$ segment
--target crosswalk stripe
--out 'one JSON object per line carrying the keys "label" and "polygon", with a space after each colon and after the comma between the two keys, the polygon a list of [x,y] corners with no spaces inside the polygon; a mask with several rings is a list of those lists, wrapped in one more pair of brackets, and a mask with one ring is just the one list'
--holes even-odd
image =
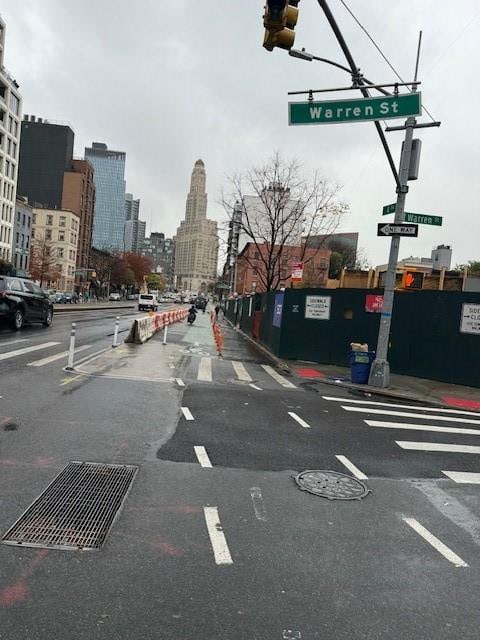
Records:
{"label": "crosswalk stripe", "polygon": [[334,396],[321,396],[324,400],[344,403],[368,405],[390,407],[394,409],[413,409],[421,411],[441,413],[465,415],[470,416],[475,416],[475,412],[452,409],[432,407],[430,406],[403,404],[390,403],[365,400],[361,400]]}
{"label": "crosswalk stripe", "polygon": [[261,364],[262,368],[278,383],[285,388],[296,388],[294,384],[293,384],[284,377],[277,372],[271,366]]}
{"label": "crosswalk stripe", "polygon": [[[67,357],[69,352],[68,351],[64,351],[57,354],[38,360],[27,363],[27,366],[31,366],[38,367],[46,365],[50,363]],[[80,353],[92,347],[91,345],[84,345],[74,350],[76,354]]]}
{"label": "crosswalk stripe", "polygon": [[404,449],[432,452],[464,453],[476,454],[480,454],[480,446],[451,444],[430,442],[399,441],[395,441],[397,445]]}
{"label": "crosswalk stripe", "polygon": [[212,376],[211,359],[207,357],[201,357],[197,377],[198,381],[212,382]]}
{"label": "crosswalk stripe", "polygon": [[202,467],[207,468],[212,468],[213,466],[211,462],[204,446],[194,446],[194,451],[198,460],[198,461]]}
{"label": "crosswalk stripe", "polygon": [[222,526],[220,521],[217,507],[204,507],[204,514],[208,532],[212,547],[216,564],[232,564],[233,562]]}
{"label": "crosswalk stripe", "polygon": [[238,379],[242,381],[248,382],[252,382],[252,378],[251,377],[247,371],[243,363],[236,361],[232,361],[232,365]]}
{"label": "crosswalk stripe", "polygon": [[1,342],[0,343],[0,348],[7,345],[16,344],[29,341],[30,340],[25,338],[23,339],[17,339]]}
{"label": "crosswalk stripe", "polygon": [[343,455],[334,455],[356,478],[360,480],[365,480],[369,478],[362,472],[347,458]]}
{"label": "crosswalk stripe", "polygon": [[194,418],[189,408],[187,407],[181,407],[182,414],[183,414],[185,419],[188,421],[190,421],[194,420]]}
{"label": "crosswalk stripe", "polygon": [[451,427],[444,427],[432,425],[423,425],[411,423],[404,423],[388,422],[372,420],[363,420],[368,425],[374,427],[396,429],[428,431],[444,433],[453,433],[469,435],[480,435],[480,429],[461,428]]}
{"label": "crosswalk stripe", "polygon": [[294,412],[289,411],[288,414],[293,419],[304,428],[311,428],[311,426]]}
{"label": "crosswalk stripe", "polygon": [[461,484],[480,484],[480,473],[472,472],[465,472],[445,471],[441,472],[455,482]]}
{"label": "crosswalk stripe", "polygon": [[15,357],[28,353],[48,348],[62,344],[59,342],[47,342],[40,344],[22,348],[2,354],[0,354],[0,361],[6,360]]}
{"label": "crosswalk stripe", "polygon": [[342,405],[342,409],[352,412],[366,413],[378,415],[386,415],[411,418],[432,420],[465,423],[480,425],[480,420],[474,420],[466,418],[459,418],[451,416],[425,415],[414,413],[398,411],[390,411],[383,409],[377,409],[366,407],[355,407]]}
{"label": "crosswalk stripe", "polygon": [[468,564],[441,541],[429,531],[414,518],[403,517],[404,522],[407,524],[442,555],[446,559],[457,567],[468,567]]}

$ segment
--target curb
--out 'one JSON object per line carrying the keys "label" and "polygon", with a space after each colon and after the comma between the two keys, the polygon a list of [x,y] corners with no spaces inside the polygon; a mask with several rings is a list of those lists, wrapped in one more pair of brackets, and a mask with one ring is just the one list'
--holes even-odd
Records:
{"label": "curb", "polygon": [[135,305],[104,306],[86,307],[83,305],[74,304],[69,306],[65,305],[57,307],[54,306],[54,313],[77,312],[84,312],[100,310],[105,310],[128,309],[134,309]]}

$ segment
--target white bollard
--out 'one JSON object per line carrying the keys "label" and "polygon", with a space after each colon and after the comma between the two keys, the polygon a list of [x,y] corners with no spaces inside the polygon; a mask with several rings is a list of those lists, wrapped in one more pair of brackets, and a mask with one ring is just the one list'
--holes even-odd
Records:
{"label": "white bollard", "polygon": [[119,322],[120,318],[118,315],[116,318],[114,332],[113,342],[112,347],[117,347],[118,345],[119,347],[118,342]]}
{"label": "white bollard", "polygon": [[68,359],[66,370],[73,370],[74,360],[75,342],[76,324],[77,323],[73,322],[71,328],[70,339]]}
{"label": "white bollard", "polygon": [[164,331],[163,340],[162,344],[165,345],[167,344],[167,340],[168,326],[168,321],[167,321],[164,327]]}

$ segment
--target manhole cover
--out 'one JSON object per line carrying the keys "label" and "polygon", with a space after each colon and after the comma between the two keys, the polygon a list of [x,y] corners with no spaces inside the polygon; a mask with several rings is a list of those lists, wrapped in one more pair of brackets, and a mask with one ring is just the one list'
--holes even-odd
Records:
{"label": "manhole cover", "polygon": [[300,489],[331,500],[346,500],[361,499],[367,496],[370,491],[363,482],[345,474],[333,471],[317,470],[306,470],[296,476],[295,480]]}
{"label": "manhole cover", "polygon": [[70,462],[46,489],[23,514],[1,539],[4,544],[69,550],[76,549],[98,549],[102,547],[127,495],[139,467],[131,465],[120,465],[80,462]]}

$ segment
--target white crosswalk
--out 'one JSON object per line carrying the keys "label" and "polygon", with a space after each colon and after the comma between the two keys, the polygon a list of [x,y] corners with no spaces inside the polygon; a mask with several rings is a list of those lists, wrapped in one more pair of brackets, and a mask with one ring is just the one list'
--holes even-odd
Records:
{"label": "white crosswalk", "polygon": [[[475,438],[470,445],[468,442],[455,442],[453,437],[449,442],[428,441],[392,439],[392,444],[407,452],[431,453],[444,454],[448,457],[452,454],[466,454],[471,461],[471,454],[480,454],[480,445],[473,443],[480,434],[480,414],[461,410],[419,405],[401,404],[354,399],[336,396],[323,396],[324,400],[339,403],[342,410],[353,413],[381,416],[387,416],[391,419],[381,419],[375,420],[365,417],[362,422],[371,428],[378,429],[418,432],[439,436],[445,434]],[[457,484],[480,484],[480,462],[478,472],[449,469],[438,471]],[[456,425],[439,425],[438,422],[450,422]],[[461,425],[478,425],[477,429]],[[457,465],[460,458],[455,457]],[[404,417],[410,420],[404,423]]]}
{"label": "white crosswalk", "polygon": [[21,356],[25,354],[49,348],[61,344],[60,342],[47,342],[17,349],[0,354],[0,362],[9,359]]}
{"label": "white crosswalk", "polygon": [[[62,351],[62,352],[31,362],[27,363],[27,366],[38,367],[44,366],[51,363],[62,359],[66,359],[68,355],[68,351]],[[75,349],[75,355],[80,353],[91,348],[91,345],[84,345]]]}
{"label": "white crosswalk", "polygon": [[[272,366],[250,362],[244,362],[233,360],[222,360],[217,358],[204,356],[204,357],[193,359],[193,377],[200,382],[231,382],[232,379],[249,385],[256,390],[261,390],[266,387],[267,388],[298,389],[295,385],[277,371]],[[260,382],[260,387],[254,384],[254,382]]]}
{"label": "white crosswalk", "polygon": [[[33,354],[39,351],[53,350],[53,348],[63,344],[57,341],[50,341],[18,348],[14,348],[0,353],[0,362],[22,357],[28,354]],[[42,367],[58,361],[65,360],[68,355],[68,351],[63,350],[39,359],[27,362],[25,366],[34,367]],[[30,341],[27,339],[19,339],[0,343],[0,351],[7,345],[10,346]],[[93,347],[88,344],[75,348],[75,356]]]}

